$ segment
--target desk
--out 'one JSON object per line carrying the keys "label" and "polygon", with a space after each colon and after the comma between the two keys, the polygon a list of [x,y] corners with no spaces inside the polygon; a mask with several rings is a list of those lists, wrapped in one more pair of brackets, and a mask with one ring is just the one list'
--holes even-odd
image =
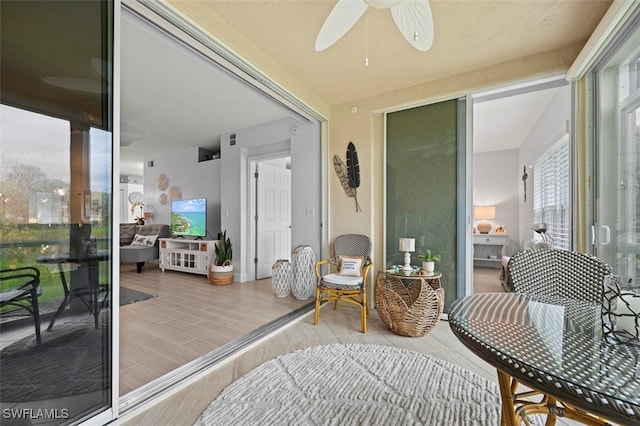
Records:
{"label": "desk", "polygon": [[474,234],[473,237],[474,250],[473,254],[474,266],[486,266],[500,268],[500,264],[502,256],[502,250],[509,242],[509,236],[505,234]]}
{"label": "desk", "polygon": [[[95,253],[89,254],[69,253],[41,256],[36,259],[37,263],[48,264],[57,264],[64,292],[64,298],[62,302],[51,321],[47,329],[49,331],[52,329],[58,317],[71,302],[75,298],[80,299],[90,313],[94,316],[95,326],[98,327],[98,318],[100,310],[99,295],[100,290],[99,279],[99,262],[109,260],[111,256],[110,250],[99,250]],[[89,278],[87,285],[71,288],[68,285],[63,266],[64,263],[75,263],[87,266]]]}
{"label": "desk", "polygon": [[[581,421],[593,420],[593,424],[605,424],[603,418],[626,425],[640,425],[640,346],[608,343],[602,340],[600,306],[579,301],[510,293],[486,293],[466,297],[453,302],[449,315],[450,328],[465,346],[497,369],[502,399],[502,425],[520,425],[518,409],[530,414],[551,412]],[[518,398],[513,385],[518,382],[547,395],[537,404],[527,404]],[[550,425],[556,422],[552,413]],[[557,406],[563,407],[556,413]]]}
{"label": "desk", "polygon": [[412,337],[421,337],[430,331],[438,322],[443,311],[444,303],[444,290],[441,286],[440,279],[442,275],[439,271],[426,275],[420,275],[416,272],[407,273],[387,271],[379,271],[376,278],[375,295],[375,303],[376,309],[382,321],[389,330],[400,335]]}

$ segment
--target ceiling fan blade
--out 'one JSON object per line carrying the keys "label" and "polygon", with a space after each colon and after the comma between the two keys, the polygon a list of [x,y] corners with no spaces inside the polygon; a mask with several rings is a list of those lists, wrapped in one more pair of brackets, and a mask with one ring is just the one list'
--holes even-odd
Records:
{"label": "ceiling fan blade", "polygon": [[421,51],[428,51],[432,46],[434,34],[434,29],[433,18],[428,0],[404,0],[391,8],[392,16],[397,26],[403,35],[412,46]]}
{"label": "ceiling fan blade", "polygon": [[319,52],[329,47],[342,37],[358,20],[361,17],[368,7],[364,0],[338,0],[338,2],[334,7],[325,21],[317,37],[315,45],[315,50]]}

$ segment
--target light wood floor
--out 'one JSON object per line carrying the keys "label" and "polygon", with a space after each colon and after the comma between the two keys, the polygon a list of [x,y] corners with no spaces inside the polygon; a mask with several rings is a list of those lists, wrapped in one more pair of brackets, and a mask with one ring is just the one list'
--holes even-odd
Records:
{"label": "light wood floor", "polygon": [[[123,264],[121,268],[120,278],[121,286],[151,294],[156,298],[120,307],[120,395],[124,395],[137,388],[272,321],[311,301],[300,301],[291,296],[287,298],[276,298],[272,292],[270,279],[220,286],[212,286],[205,276],[171,271],[162,272],[155,264],[147,264],[142,273],[138,274],[133,264]],[[499,270],[487,268],[474,268],[474,292],[502,291],[499,279]]]}
{"label": "light wood floor", "polygon": [[120,396],[127,393],[278,318],[310,302],[297,300],[292,296],[277,299],[272,292],[270,279],[220,286],[211,285],[206,276],[172,271],[163,272],[154,264],[146,264],[142,273],[138,274],[134,264],[125,264],[121,266],[120,280],[121,286],[151,294],[157,297],[120,307]]}
{"label": "light wood floor", "polygon": [[474,267],[473,271],[474,293],[499,292],[504,292],[500,279],[500,274],[501,270],[494,268]]}
{"label": "light wood floor", "polygon": [[[497,384],[497,380],[495,370],[461,344],[451,331],[447,322],[442,321],[424,337],[407,337],[399,336],[387,330],[374,310],[368,315],[368,333],[362,334],[359,330],[359,312],[357,308],[346,304],[340,304],[335,312],[329,304],[322,307],[319,325],[313,326],[313,311],[287,327],[272,334],[269,338],[255,344],[250,348],[200,376],[159,401],[154,401],[119,419],[117,423],[129,426],[167,424],[178,426],[185,425],[192,425],[211,402],[225,387],[260,364],[285,353],[313,346],[335,343],[355,343],[389,345],[407,349],[431,355],[468,369]],[[557,425],[571,425],[576,424],[559,418]]]}

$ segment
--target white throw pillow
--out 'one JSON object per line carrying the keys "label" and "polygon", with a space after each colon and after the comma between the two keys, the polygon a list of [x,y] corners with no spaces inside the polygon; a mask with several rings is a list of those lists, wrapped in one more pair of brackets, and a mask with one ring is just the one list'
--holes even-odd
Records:
{"label": "white throw pillow", "polygon": [[157,238],[158,240],[158,235],[144,235],[136,234],[133,239],[131,243],[131,245],[135,245],[151,247],[155,245]]}
{"label": "white throw pillow", "polygon": [[362,276],[362,271],[364,260],[363,256],[340,256],[339,260],[338,269],[338,275],[347,276]]}

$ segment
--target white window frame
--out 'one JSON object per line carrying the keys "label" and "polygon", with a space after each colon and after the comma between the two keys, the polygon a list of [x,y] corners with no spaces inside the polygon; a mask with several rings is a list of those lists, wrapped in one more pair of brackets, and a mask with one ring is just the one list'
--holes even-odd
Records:
{"label": "white window frame", "polygon": [[570,177],[571,164],[569,135],[566,134],[534,162],[533,185],[533,211],[534,223],[547,223],[547,233],[553,240],[553,249],[569,250],[571,246],[571,225],[570,206],[571,200]]}

